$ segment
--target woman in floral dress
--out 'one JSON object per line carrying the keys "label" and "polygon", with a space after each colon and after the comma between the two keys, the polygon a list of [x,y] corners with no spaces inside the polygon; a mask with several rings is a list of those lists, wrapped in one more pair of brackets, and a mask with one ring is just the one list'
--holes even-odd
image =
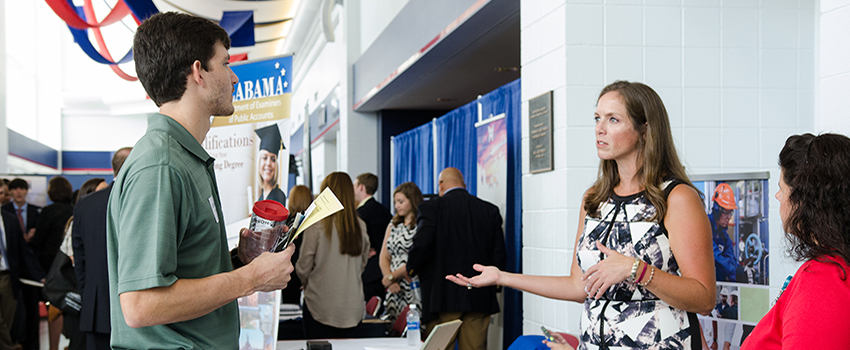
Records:
{"label": "woman in floral dress", "polygon": [[418,307],[420,302],[411,289],[410,284],[419,278],[410,279],[406,271],[406,264],[408,257],[408,252],[413,243],[416,232],[416,220],[418,213],[418,205],[424,200],[421,192],[414,182],[406,182],[396,188],[393,195],[394,208],[396,213],[387,229],[380,255],[379,265],[383,274],[382,284],[387,288],[387,292],[384,303],[384,314],[393,322],[406,306],[415,303]]}
{"label": "woman in floral dress", "polygon": [[[532,276],[503,272],[492,266],[473,266],[481,275],[470,278],[460,275],[446,277],[454,282],[471,288],[497,284],[556,299],[573,301],[585,304],[580,321],[580,349],[697,349],[702,345],[696,313],[707,314],[713,309],[716,290],[712,245],[711,228],[698,191],[691,184],[677,155],[666,109],[657,93],[645,84],[617,81],[604,88],[599,96],[595,114],[595,146],[601,163],[597,181],[584,193],[570,276]],[[568,345],[546,343],[552,348],[565,349]]]}

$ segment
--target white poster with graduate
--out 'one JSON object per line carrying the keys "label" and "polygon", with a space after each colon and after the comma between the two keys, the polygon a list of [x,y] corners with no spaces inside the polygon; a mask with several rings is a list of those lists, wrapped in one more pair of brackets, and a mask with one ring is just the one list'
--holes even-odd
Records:
{"label": "white poster with graduate", "polygon": [[[278,56],[257,61],[240,62],[230,65],[240,82],[234,87],[233,96],[234,113],[229,116],[214,118],[210,129],[202,145],[215,160],[214,164],[229,245],[234,248],[238,243],[240,228],[248,227],[253,203],[262,200],[275,200],[285,206],[288,182],[290,132],[291,78],[292,56]],[[238,299],[240,318],[239,349],[274,349],[277,341],[280,300],[281,291],[268,293],[259,292]]]}
{"label": "white poster with graduate", "polygon": [[211,128],[202,145],[215,160],[215,169],[229,244],[232,248],[238,243],[238,232],[240,228],[247,227],[253,203],[260,200],[271,199],[286,205],[286,197],[289,187],[288,180],[290,133],[291,78],[292,56],[279,56],[256,61],[237,62],[230,66],[239,79],[239,83],[234,87],[233,97],[234,113],[229,116],[214,118]]}

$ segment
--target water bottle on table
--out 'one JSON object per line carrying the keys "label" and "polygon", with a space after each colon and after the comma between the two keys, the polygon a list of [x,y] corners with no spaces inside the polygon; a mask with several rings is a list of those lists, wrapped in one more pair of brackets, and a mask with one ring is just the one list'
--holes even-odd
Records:
{"label": "water bottle on table", "polygon": [[407,315],[407,337],[409,346],[417,346],[421,344],[420,331],[420,312],[415,304],[411,304],[409,311]]}

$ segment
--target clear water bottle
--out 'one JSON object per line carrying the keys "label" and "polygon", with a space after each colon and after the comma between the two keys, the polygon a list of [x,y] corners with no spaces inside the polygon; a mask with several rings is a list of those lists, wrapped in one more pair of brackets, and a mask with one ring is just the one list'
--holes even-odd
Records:
{"label": "clear water bottle", "polygon": [[420,312],[415,304],[411,304],[409,311],[407,315],[407,338],[409,346],[418,346],[421,344],[420,331]]}

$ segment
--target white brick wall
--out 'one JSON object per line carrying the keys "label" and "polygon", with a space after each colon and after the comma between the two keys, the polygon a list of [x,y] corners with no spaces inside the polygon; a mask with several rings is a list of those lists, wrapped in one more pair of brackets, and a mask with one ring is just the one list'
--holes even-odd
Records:
{"label": "white brick wall", "polygon": [[[777,155],[788,135],[814,130],[817,5],[814,0],[755,1],[725,0],[611,0],[549,1],[523,1],[521,10],[523,135],[527,136],[527,100],[553,89],[554,171],[533,175],[528,172],[527,159],[523,159],[523,272],[528,274],[566,275],[572,259],[581,196],[597,175],[598,160],[593,143],[593,113],[598,92],[606,84],[623,79],[648,83],[660,94],[667,107],[680,156],[691,174],[770,171],[770,192],[776,191],[778,178]],[[820,88],[841,86],[826,99],[834,103],[825,107],[823,93],[819,101],[823,108],[848,111],[850,104],[837,98],[850,88],[850,45],[842,34],[850,30],[850,0],[822,5],[823,17],[821,32],[835,33],[833,40],[843,42],[819,62],[832,64],[830,74],[820,73]],[[525,293],[524,298],[524,334],[540,334],[539,325],[577,334],[582,305],[548,299]],[[770,219],[772,260],[771,265],[771,297],[775,296],[785,276],[794,272],[798,265],[785,258],[778,203],[771,197]],[[850,122],[832,121],[831,125],[841,124],[850,131]],[[527,153],[528,139],[523,137],[523,154]]]}
{"label": "white brick wall", "polygon": [[850,118],[847,118],[847,112],[850,108],[850,99],[846,98],[847,94],[850,89],[850,43],[847,39],[847,34],[850,30],[850,0],[822,0],[820,10],[820,36],[819,85],[818,114],[815,122],[818,131],[832,131],[850,135]]}

